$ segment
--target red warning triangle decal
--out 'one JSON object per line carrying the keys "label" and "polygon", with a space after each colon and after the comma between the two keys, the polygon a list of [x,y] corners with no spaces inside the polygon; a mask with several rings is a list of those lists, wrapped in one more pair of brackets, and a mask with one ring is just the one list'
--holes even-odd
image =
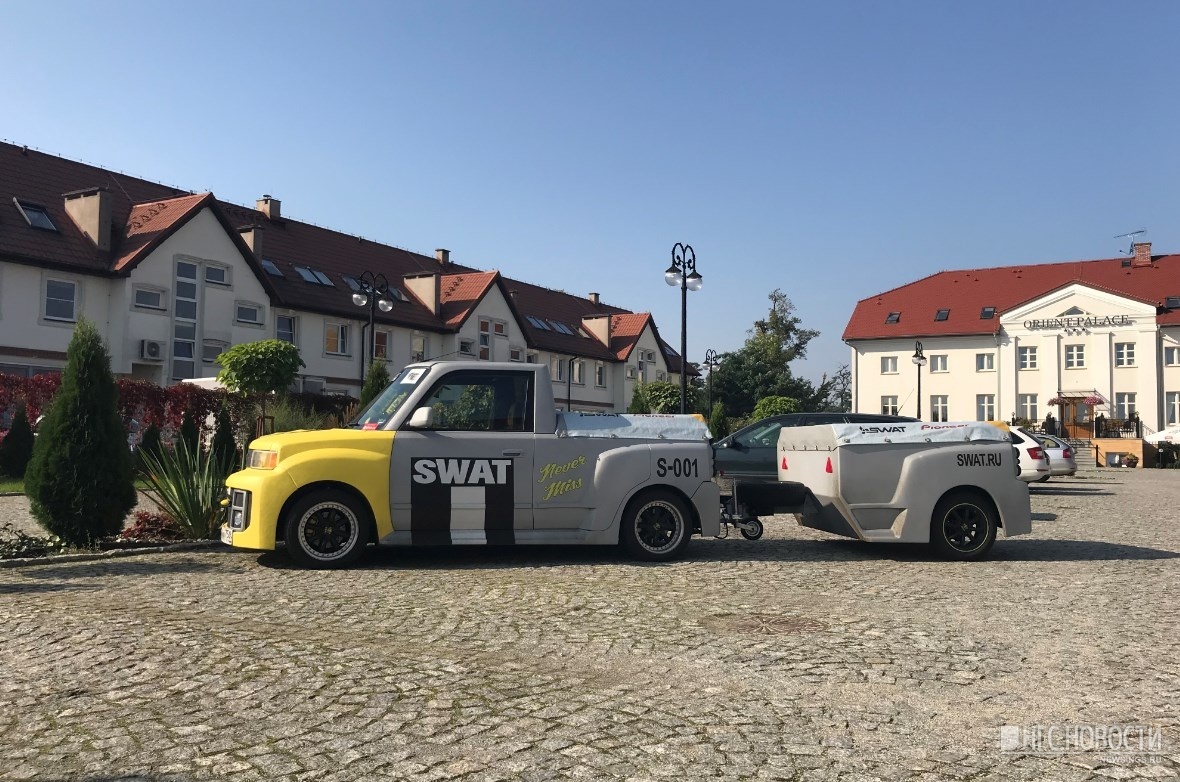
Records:
{"label": "red warning triangle decal", "polygon": [[782,457],[781,468],[783,470],[787,470],[788,468],[787,460],[786,460],[785,456]]}
{"label": "red warning triangle decal", "polygon": [[830,456],[827,459],[825,470],[826,473],[832,473],[833,471],[832,465]]}

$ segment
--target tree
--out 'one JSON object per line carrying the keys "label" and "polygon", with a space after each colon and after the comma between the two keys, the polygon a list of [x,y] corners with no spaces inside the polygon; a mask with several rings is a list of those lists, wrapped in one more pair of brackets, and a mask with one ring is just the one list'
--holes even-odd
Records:
{"label": "tree", "polygon": [[650,404],[647,398],[646,387],[642,382],[638,382],[633,391],[632,397],[627,409],[627,413],[632,414],[646,414],[651,412]]}
{"label": "tree", "polygon": [[658,381],[643,385],[648,412],[665,414],[678,413],[680,408],[680,390],[679,385],[664,381]]}
{"label": "tree", "polygon": [[139,459],[139,469],[143,471],[145,467],[145,457],[150,456],[158,456],[162,449],[161,434],[159,427],[154,424],[150,424],[145,431],[138,446],[137,451]]}
{"label": "tree", "polygon": [[849,365],[845,364],[841,366],[833,376],[821,384],[821,389],[825,394],[825,410],[835,412],[851,412],[851,378]]}
{"label": "tree", "polygon": [[755,322],[742,349],[722,355],[713,379],[714,397],[724,400],[727,411],[734,416],[743,418],[751,415],[758,400],[768,396],[781,396],[796,400],[799,410],[817,410],[825,401],[809,381],[794,376],[788,366],[791,361],[805,356],[808,343],[818,335],[818,331],[800,328],[800,320],[794,313],[794,306],[786,295],[777,289],[768,295],[771,307],[766,318]]}
{"label": "tree", "polygon": [[781,396],[770,396],[761,398],[753,409],[752,419],[756,421],[773,416],[798,412],[798,405],[796,400]]}
{"label": "tree", "polygon": [[70,343],[60,387],[38,429],[32,458],[24,480],[32,513],[41,525],[70,545],[88,545],[117,532],[136,501],[131,457],[118,404],[117,388],[111,373],[109,355],[97,330],[89,321],[79,320]]}
{"label": "tree", "polygon": [[224,465],[233,465],[237,454],[237,447],[233,432],[233,426],[231,416],[227,406],[223,405],[217,414],[215,431],[211,446],[211,456],[218,463]]}
{"label": "tree", "polygon": [[375,360],[371,363],[361,390],[359,406],[363,410],[390,384],[390,378],[385,361]]}
{"label": "tree", "polygon": [[24,478],[32,454],[34,445],[34,436],[27,416],[25,404],[21,401],[18,405],[8,433],[0,444],[0,474],[7,475],[13,478]]}
{"label": "tree", "polygon": [[219,381],[230,391],[261,395],[262,417],[266,416],[266,394],[287,391],[293,384],[300,369],[306,366],[300,356],[297,346],[283,340],[269,339],[235,345],[220,354],[215,361],[222,367],[217,376]]}
{"label": "tree", "polygon": [[196,422],[195,417],[191,411],[186,411],[183,415],[178,434],[178,443],[188,448],[190,454],[197,454],[202,450],[202,446],[200,428]]}
{"label": "tree", "polygon": [[714,440],[718,440],[729,435],[730,432],[728,420],[725,414],[724,406],[720,404],[715,404],[709,420],[709,430]]}

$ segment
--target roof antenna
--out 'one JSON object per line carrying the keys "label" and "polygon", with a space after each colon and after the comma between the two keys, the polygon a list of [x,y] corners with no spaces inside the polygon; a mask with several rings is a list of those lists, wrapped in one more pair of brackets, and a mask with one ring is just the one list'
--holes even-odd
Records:
{"label": "roof antenna", "polygon": [[1130,240],[1130,246],[1128,250],[1120,250],[1119,253],[1127,255],[1133,255],[1134,251],[1135,237],[1146,232],[1146,229],[1140,229],[1138,230],[1122,234],[1116,236],[1113,238],[1125,238]]}

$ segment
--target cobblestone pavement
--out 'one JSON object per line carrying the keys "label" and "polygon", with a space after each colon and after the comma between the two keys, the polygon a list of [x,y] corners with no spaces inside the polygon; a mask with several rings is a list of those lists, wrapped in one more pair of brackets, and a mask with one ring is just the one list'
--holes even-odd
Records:
{"label": "cobblestone pavement", "polygon": [[[695,540],[687,561],[660,566],[631,563],[613,550],[578,548],[382,550],[348,573],[291,570],[282,554],[215,551],[0,570],[0,777],[7,779],[544,780],[548,779],[1065,780],[1176,777],[1180,770],[1180,630],[1176,621],[1180,579],[1180,471],[1094,470],[1034,488],[1034,535],[1000,542],[987,562],[959,564],[934,560],[921,548],[872,547],[800,529],[788,518],[772,520],[764,540]],[[1146,724],[1162,730],[1162,750],[1146,755],[1111,756],[1089,751],[1045,756],[1000,751],[1000,725]]]}

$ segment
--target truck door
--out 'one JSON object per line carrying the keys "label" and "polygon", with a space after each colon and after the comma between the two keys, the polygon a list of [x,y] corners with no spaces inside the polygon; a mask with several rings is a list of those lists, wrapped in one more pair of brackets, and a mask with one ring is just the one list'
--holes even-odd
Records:
{"label": "truck door", "polygon": [[434,425],[428,430],[402,427],[395,436],[391,464],[391,508],[394,531],[393,542],[432,545],[459,543],[513,544],[517,530],[532,529],[532,474],[534,453],[534,373],[507,370],[461,369],[443,375],[420,404],[434,409]]}
{"label": "truck door", "polygon": [[586,438],[544,437],[537,440],[533,471],[531,479],[533,496],[535,529],[578,529],[588,522],[594,490],[594,479],[597,455],[602,449],[601,442]]}

